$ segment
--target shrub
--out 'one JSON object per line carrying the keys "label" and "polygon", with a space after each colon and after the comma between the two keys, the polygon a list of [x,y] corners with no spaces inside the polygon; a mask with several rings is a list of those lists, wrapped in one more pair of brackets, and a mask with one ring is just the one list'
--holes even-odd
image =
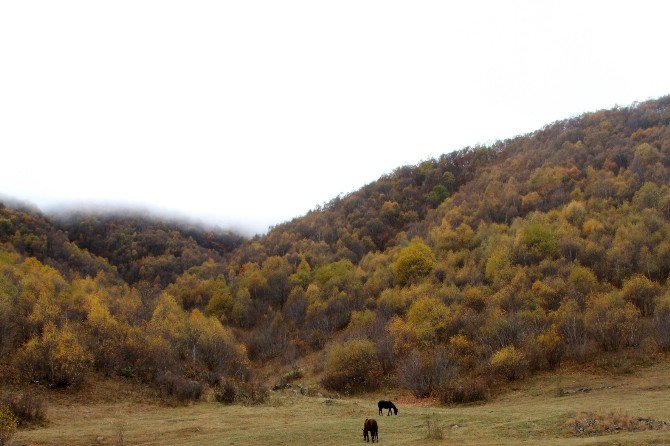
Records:
{"label": "shrub", "polygon": [[435,421],[429,418],[426,418],[427,438],[430,439],[435,439],[440,440],[444,438],[443,427]]}
{"label": "shrub", "polygon": [[304,375],[302,369],[294,369],[290,371],[283,374],[275,384],[273,387],[273,390],[278,390],[287,387],[288,384],[293,381],[302,378]]}
{"label": "shrub", "polygon": [[631,277],[623,283],[622,294],[623,299],[632,303],[640,310],[643,316],[651,316],[654,311],[654,307],[655,299],[662,293],[662,287],[657,283],[650,280],[646,277],[638,274]]}
{"label": "shrub", "polygon": [[175,366],[177,362],[176,352],[170,343],[160,335],[143,333],[140,329],[135,328],[130,331],[128,336],[122,346],[122,355],[131,366],[127,366],[135,371],[140,378],[146,381],[154,381],[158,375],[164,371]]}
{"label": "shrub", "polygon": [[528,354],[528,365],[534,369],[550,369],[556,367],[560,362],[565,352],[565,343],[553,326],[548,330],[544,331],[534,338],[528,340],[526,347]]}
{"label": "shrub", "polygon": [[376,347],[370,340],[354,339],[332,348],[328,356],[326,367],[326,374],[322,381],[323,387],[338,391],[343,391],[348,393],[374,389],[378,388],[381,376],[381,366],[378,359]]}
{"label": "shrub", "polygon": [[79,384],[83,380],[86,370],[92,365],[93,357],[79,342],[75,333],[68,325],[57,327],[53,323],[49,323],[44,326],[42,336],[29,340],[18,353],[16,361],[19,368],[26,376],[33,380],[45,380],[55,387],[66,387]]}
{"label": "shrub", "polygon": [[303,369],[299,368],[298,369],[294,369],[284,374],[283,377],[286,381],[291,381],[302,378],[304,375]]}
{"label": "shrub", "polygon": [[43,423],[46,419],[45,407],[41,399],[29,394],[24,393],[22,394],[18,394],[5,396],[0,403],[8,408],[15,417],[19,427],[22,427],[31,424],[38,424]]}
{"label": "shrub", "polygon": [[670,292],[666,292],[664,295],[656,299],[656,307],[654,317],[654,326],[656,330],[656,338],[662,348],[666,350],[670,350]]}
{"label": "shrub", "polygon": [[537,261],[551,256],[556,252],[557,246],[557,242],[550,226],[539,223],[530,223],[522,231],[520,237],[522,246],[526,249],[522,252],[523,257],[529,257],[531,261]]}
{"label": "shrub", "polygon": [[133,379],[136,377],[136,373],[132,367],[128,366],[123,368],[120,371],[120,375],[125,378],[128,379]]}
{"label": "shrub", "polygon": [[269,396],[269,390],[256,381],[251,381],[244,383],[238,383],[231,380],[222,380],[214,391],[214,396],[216,401],[223,404],[231,404],[236,402],[247,405],[253,405],[262,404],[266,402]]}
{"label": "shrub", "polygon": [[181,377],[169,371],[160,375],[157,380],[157,383],[163,392],[180,402],[192,401],[200,399],[204,389],[202,384],[197,381],[192,380]]}
{"label": "shrub", "polygon": [[494,373],[498,374],[507,378],[507,379],[514,380],[521,378],[526,367],[526,362],[524,354],[512,345],[509,345],[500,349],[493,354],[490,360],[490,364]]}
{"label": "shrub", "polygon": [[16,431],[18,426],[18,422],[16,418],[8,407],[0,404],[0,446],[5,446],[9,444]]}
{"label": "shrub", "polygon": [[229,380],[224,380],[217,387],[214,392],[214,397],[217,402],[224,404],[231,404],[235,402],[237,392],[235,384]]}
{"label": "shrub", "polygon": [[250,381],[239,385],[236,392],[236,401],[248,405],[253,405],[262,404],[266,402],[269,396],[269,393],[267,389],[259,383],[254,381]]}
{"label": "shrub", "polygon": [[456,373],[456,368],[454,362],[447,353],[445,349],[441,348],[425,354],[422,354],[416,350],[412,351],[399,365],[397,373],[397,377],[398,383],[411,391],[414,396],[419,398],[429,396],[441,386],[446,385],[447,381],[453,378]]}
{"label": "shrub", "polygon": [[435,256],[429,246],[422,240],[418,236],[411,241],[409,245],[401,250],[396,261],[391,266],[396,284],[402,286],[417,282],[422,278],[430,274],[435,264]]}
{"label": "shrub", "polygon": [[611,293],[594,298],[590,303],[585,314],[586,325],[592,338],[606,351],[615,351],[623,347],[637,345],[640,327],[640,311],[631,303],[625,301],[615,293]]}
{"label": "shrub", "polygon": [[453,318],[451,310],[438,298],[429,296],[423,296],[412,303],[407,314],[407,322],[417,339],[425,345],[430,345],[435,343],[448,329]]}
{"label": "shrub", "polygon": [[438,390],[438,395],[441,402],[446,404],[457,403],[465,403],[486,400],[489,390],[489,383],[483,377],[461,377],[448,382]]}
{"label": "shrub", "polygon": [[599,435],[626,431],[630,432],[659,429],[664,429],[668,427],[668,422],[651,418],[635,417],[631,416],[627,413],[619,411],[615,412],[599,412],[581,412],[567,420],[565,424],[569,431],[575,435]]}

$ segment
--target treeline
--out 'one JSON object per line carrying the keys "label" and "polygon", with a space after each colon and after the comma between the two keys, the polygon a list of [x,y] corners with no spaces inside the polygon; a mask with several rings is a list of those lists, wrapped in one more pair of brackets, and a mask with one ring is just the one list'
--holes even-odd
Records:
{"label": "treeline", "polygon": [[56,225],[68,234],[69,239],[79,247],[105,259],[117,268],[122,278],[130,284],[150,285],[162,289],[190,267],[198,265],[211,258],[218,261],[222,261],[222,255],[231,251],[242,244],[244,237],[232,231],[205,228],[179,221],[171,221],[130,212],[126,213],[119,212],[106,214],[84,213],[75,213],[56,219]]}
{"label": "treeline", "polygon": [[[23,311],[0,323],[4,360],[45,380],[39,361],[59,337],[80,343],[58,351],[81,352],[79,363],[116,373],[131,370],[150,382],[168,373],[212,384],[223,377],[244,381],[254,365],[273,361],[290,366],[307,354],[321,351],[326,358],[322,384],[345,393],[382,385],[399,385],[419,396],[436,396],[447,402],[484,398],[495,380],[514,380],[538,370],[551,369],[566,360],[584,362],[624,349],[648,356],[670,348],[670,97],[628,107],[598,112],[551,124],[536,132],[485,147],[471,148],[402,168],[369,185],[234,248],[235,239],[208,244],[182,232],[138,231],[122,220],[101,224],[82,219],[66,226],[69,244],[94,260],[89,251],[110,260],[120,273],[102,268],[70,275],[46,265],[54,261],[49,255],[37,254],[7,236],[0,298]],[[37,272],[60,284],[23,298],[22,280]],[[102,313],[114,330],[95,335],[104,322],[88,322]],[[195,244],[198,255],[184,254]],[[22,329],[10,324],[20,320]]]}
{"label": "treeline", "polygon": [[231,331],[214,318],[208,317],[198,310],[187,311],[169,294],[163,293],[153,296],[142,295],[116,277],[100,272],[94,277],[68,279],[55,269],[32,257],[24,258],[5,245],[0,251],[0,357],[5,365],[3,380],[23,379],[58,387],[63,387],[81,384],[88,371],[97,370],[105,374],[116,374],[168,386],[169,393],[177,394],[195,383],[208,383],[215,385],[223,380],[247,382],[251,375],[245,347],[238,342]]}

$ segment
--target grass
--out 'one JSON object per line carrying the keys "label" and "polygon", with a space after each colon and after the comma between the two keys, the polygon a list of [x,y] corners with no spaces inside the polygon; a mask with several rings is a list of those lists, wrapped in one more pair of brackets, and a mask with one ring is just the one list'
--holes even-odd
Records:
{"label": "grass", "polygon": [[[613,376],[576,370],[536,377],[513,385],[487,403],[446,407],[391,393],[336,400],[301,395],[291,390],[274,391],[268,403],[260,406],[224,405],[213,402],[203,402],[187,406],[171,407],[154,403],[155,399],[142,395],[139,390],[103,388],[97,391],[116,395],[93,403],[78,394],[60,394],[48,397],[48,425],[17,433],[13,444],[50,445],[69,445],[116,444],[120,427],[125,445],[299,445],[304,444],[337,445],[362,444],[362,421],[370,416],[378,419],[380,443],[389,445],[424,444],[494,445],[547,445],[670,444],[670,429],[648,430],[598,435],[574,435],[567,426],[580,413],[591,412],[595,413],[624,412],[632,417],[643,417],[670,421],[670,362],[666,361],[623,376]],[[377,415],[376,400],[391,397],[399,402],[399,416]],[[430,439],[426,419],[442,429],[442,439]],[[125,386],[118,382],[104,386]],[[590,391],[570,391],[585,388]]]}

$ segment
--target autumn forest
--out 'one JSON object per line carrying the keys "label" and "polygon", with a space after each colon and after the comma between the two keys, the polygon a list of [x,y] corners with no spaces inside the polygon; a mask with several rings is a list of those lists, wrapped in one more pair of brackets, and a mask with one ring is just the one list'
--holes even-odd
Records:
{"label": "autumn forest", "polygon": [[[568,363],[588,363],[619,353],[652,359],[670,349],[670,96],[630,106],[595,112],[549,124],[530,134],[484,146],[466,148],[394,170],[357,191],[336,198],[298,218],[273,227],[266,235],[247,238],[235,233],[142,214],[77,212],[51,216],[31,207],[7,203],[0,205],[0,381],[75,389],[112,376],[134,380],[179,400],[198,399],[207,387],[222,401],[260,397],[274,381],[291,378],[289,372],[315,374],[324,391],[345,395],[378,388],[402,388],[419,398],[432,397],[446,404],[486,399],[497,384],[521,379]],[[263,381],[256,370],[270,363],[278,371],[272,382]],[[299,369],[307,357],[314,369]]]}

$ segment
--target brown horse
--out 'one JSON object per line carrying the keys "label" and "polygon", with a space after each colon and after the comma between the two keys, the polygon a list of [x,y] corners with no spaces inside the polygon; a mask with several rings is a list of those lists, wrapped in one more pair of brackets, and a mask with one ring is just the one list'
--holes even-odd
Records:
{"label": "brown horse", "polygon": [[[378,441],[378,427],[377,423],[375,419],[367,419],[366,417],[364,424],[363,433],[363,437],[365,441],[369,442],[371,437],[372,442]],[[370,434],[370,438],[369,435],[367,435]]]}

